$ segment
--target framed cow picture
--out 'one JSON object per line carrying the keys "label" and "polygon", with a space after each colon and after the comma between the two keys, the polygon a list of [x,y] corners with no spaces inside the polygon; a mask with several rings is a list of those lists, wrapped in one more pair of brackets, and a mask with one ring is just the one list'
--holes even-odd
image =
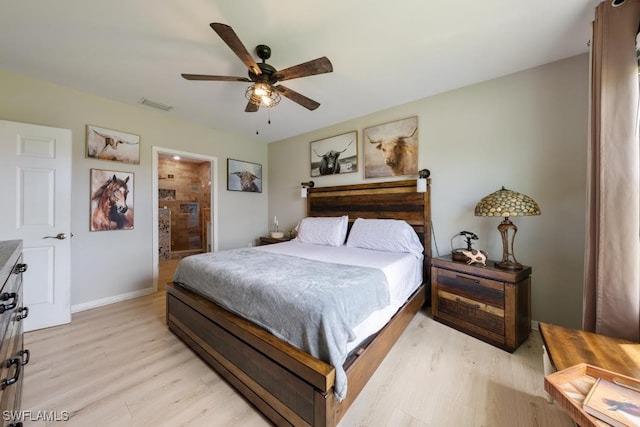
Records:
{"label": "framed cow picture", "polygon": [[312,177],[327,175],[357,172],[358,158],[357,145],[358,147],[358,134],[356,130],[350,132],[311,142],[310,145],[310,168]]}
{"label": "framed cow picture", "polygon": [[260,164],[232,159],[228,159],[227,166],[228,166],[227,185],[227,190],[232,191],[253,192],[258,193],[262,193],[262,165]]}
{"label": "framed cow picture", "polygon": [[365,178],[372,178],[396,176],[417,175],[418,171],[418,126],[417,117],[408,118],[364,129],[363,144],[364,150],[364,172]]}

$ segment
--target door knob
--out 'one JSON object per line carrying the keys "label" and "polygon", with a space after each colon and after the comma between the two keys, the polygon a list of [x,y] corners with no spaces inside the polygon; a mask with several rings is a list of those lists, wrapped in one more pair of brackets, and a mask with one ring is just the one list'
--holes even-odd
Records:
{"label": "door knob", "polygon": [[57,240],[62,240],[66,239],[67,235],[64,233],[58,233],[57,235],[53,236],[47,236],[43,237],[43,239],[52,238],[59,239]]}

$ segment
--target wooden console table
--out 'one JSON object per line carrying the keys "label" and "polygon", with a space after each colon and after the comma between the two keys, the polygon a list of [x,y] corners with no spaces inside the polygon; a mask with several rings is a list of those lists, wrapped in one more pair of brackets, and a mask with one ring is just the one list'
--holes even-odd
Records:
{"label": "wooden console table", "polygon": [[631,377],[640,379],[640,343],[609,337],[594,333],[566,328],[561,326],[540,322],[539,329],[543,342],[546,348],[551,362],[557,370],[562,370],[581,363],[585,363],[622,374]]}
{"label": "wooden console table", "polygon": [[[581,427],[599,427],[607,424],[586,414],[582,409],[582,400],[594,382],[596,377],[603,377],[610,380],[614,377],[625,376],[630,378],[627,383],[635,379],[640,379],[640,343],[605,336],[598,334],[540,322],[538,328],[551,363],[558,371],[545,376],[544,389],[568,414]],[[585,393],[578,393],[581,389]]]}

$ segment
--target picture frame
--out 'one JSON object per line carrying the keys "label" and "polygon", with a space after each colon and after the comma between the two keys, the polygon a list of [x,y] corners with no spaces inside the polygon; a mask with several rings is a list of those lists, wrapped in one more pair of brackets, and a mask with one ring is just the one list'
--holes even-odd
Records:
{"label": "picture frame", "polygon": [[358,171],[358,133],[356,130],[349,132],[318,140],[310,142],[310,176],[313,177],[336,174],[351,173]]}
{"label": "picture frame", "polygon": [[363,131],[364,171],[365,178],[374,178],[413,175],[418,175],[418,151],[419,145],[417,116],[407,118],[366,128]]}
{"label": "picture frame", "polygon": [[117,161],[132,164],[139,164],[140,160],[140,154],[139,150],[140,144],[140,136],[125,132],[105,128],[87,124],[86,129],[86,152],[87,158],[92,158],[102,160]]}
{"label": "picture frame", "polygon": [[134,229],[134,173],[92,168],[90,172],[90,231],[129,230]]}
{"label": "picture frame", "polygon": [[227,191],[235,191],[261,193],[262,191],[262,165],[255,163],[227,158]]}
{"label": "picture frame", "polygon": [[167,201],[176,200],[176,190],[174,189],[159,189],[158,192],[158,200],[162,200]]}

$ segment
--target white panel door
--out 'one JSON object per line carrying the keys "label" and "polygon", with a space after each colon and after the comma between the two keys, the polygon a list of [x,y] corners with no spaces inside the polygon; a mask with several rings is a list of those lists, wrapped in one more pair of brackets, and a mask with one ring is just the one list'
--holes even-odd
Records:
{"label": "white panel door", "polygon": [[70,224],[71,160],[72,135],[70,130],[0,120],[0,181],[3,187],[3,205],[0,211],[0,240],[22,239],[24,260],[28,266],[23,282],[24,303],[30,310],[23,326],[28,331],[71,322],[70,297],[70,266],[71,228]]}

